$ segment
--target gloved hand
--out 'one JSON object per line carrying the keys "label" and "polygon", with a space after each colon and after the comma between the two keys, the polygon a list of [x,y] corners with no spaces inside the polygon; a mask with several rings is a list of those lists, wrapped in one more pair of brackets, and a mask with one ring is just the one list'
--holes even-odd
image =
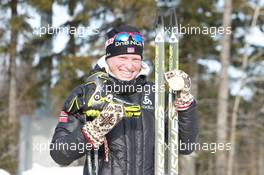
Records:
{"label": "gloved hand", "polygon": [[67,98],[65,102],[62,110],[70,114],[80,113],[84,113],[88,110],[96,109],[98,108],[103,109],[103,106],[99,105],[100,103],[100,95],[103,90],[104,85],[106,81],[111,81],[111,80],[105,72],[96,72],[87,78],[86,83],[80,85],[75,88],[70,94]]}
{"label": "gloved hand", "polygon": [[123,105],[124,106],[125,114],[126,117],[136,117],[140,116],[141,112],[141,110],[140,106],[135,104],[129,103],[127,101],[116,96],[112,93],[110,94],[106,94],[105,86],[104,85],[108,82],[114,81],[108,75],[107,73],[103,72],[97,72],[87,78],[86,83],[80,86],[73,90],[73,92],[68,96],[65,104],[64,105],[64,111],[71,114],[79,113],[84,114],[88,117],[98,117],[100,113],[103,109],[106,106],[110,103],[118,103]]}
{"label": "gloved hand", "polygon": [[89,121],[85,123],[82,129],[82,132],[85,137],[93,146],[93,147],[98,149],[101,144],[103,144],[104,138],[105,135],[121,120],[124,116],[124,109],[123,105],[116,103],[111,103],[103,109],[99,116],[92,121]]}
{"label": "gloved hand", "polygon": [[188,109],[191,105],[194,99],[190,92],[191,88],[191,80],[188,74],[181,70],[173,70],[165,73],[165,78],[169,86],[173,91],[176,95],[175,103],[174,104],[178,111],[184,110]]}

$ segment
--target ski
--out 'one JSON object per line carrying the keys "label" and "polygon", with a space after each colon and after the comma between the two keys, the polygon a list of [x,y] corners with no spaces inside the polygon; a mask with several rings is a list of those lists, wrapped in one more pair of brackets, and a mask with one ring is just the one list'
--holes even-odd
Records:
{"label": "ski", "polygon": [[161,16],[160,17],[161,21],[158,24],[157,31],[155,39],[155,175],[164,175],[165,173],[165,148],[164,150],[165,144],[165,88],[164,84],[165,78],[164,79],[165,63],[165,50],[164,29],[163,20]]}
{"label": "ski", "polygon": [[[168,143],[169,147],[168,154],[168,174],[171,175],[178,175],[178,144],[178,139],[179,141],[178,134],[178,115],[177,110],[173,104],[173,103],[175,99],[175,95],[170,88],[168,98]],[[179,41],[177,37],[178,31],[177,33],[178,28],[176,12],[173,8],[170,11],[170,27],[169,48],[169,60],[168,71],[177,70],[179,70]],[[175,27],[177,30],[175,31],[174,32]]]}
{"label": "ski", "polygon": [[[170,30],[165,30],[170,32],[169,36],[164,31],[164,21],[165,17],[158,13],[158,26],[156,31],[155,44],[155,109],[155,175],[178,175],[178,134],[178,116],[177,111],[173,104],[175,99],[175,95],[170,88],[168,95],[165,95],[165,84],[164,75],[166,71],[171,71],[179,68],[179,42],[175,32],[173,29],[177,26],[177,22],[175,9],[171,9],[169,15],[170,13]],[[169,54],[167,57],[165,54],[165,46],[168,42],[169,48],[168,49]],[[167,106],[167,119],[165,117],[165,104],[169,105]],[[168,140],[165,140],[165,133],[169,134],[168,135]],[[165,128],[165,127],[166,120],[169,127]]]}
{"label": "ski", "polygon": [[[174,107],[173,103],[175,99],[175,95],[173,93],[171,89],[169,90],[168,101],[168,143],[169,147],[168,154],[168,174],[171,175],[178,175],[178,115],[175,108]],[[168,69],[169,71],[177,69],[178,71],[179,67],[178,48],[178,40],[176,36],[172,31],[171,34],[169,41],[169,67]]]}

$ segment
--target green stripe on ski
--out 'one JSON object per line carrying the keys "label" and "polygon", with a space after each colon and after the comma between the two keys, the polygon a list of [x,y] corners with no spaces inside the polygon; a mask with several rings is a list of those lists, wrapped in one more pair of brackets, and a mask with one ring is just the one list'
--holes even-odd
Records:
{"label": "green stripe on ski", "polygon": [[164,137],[165,129],[165,109],[164,111],[165,105],[165,91],[164,82],[165,60],[165,55],[164,34],[163,27],[160,27],[158,31],[157,35],[155,39],[155,90],[155,143],[155,175],[164,175],[165,173],[165,148],[164,150],[165,142],[165,135]]}

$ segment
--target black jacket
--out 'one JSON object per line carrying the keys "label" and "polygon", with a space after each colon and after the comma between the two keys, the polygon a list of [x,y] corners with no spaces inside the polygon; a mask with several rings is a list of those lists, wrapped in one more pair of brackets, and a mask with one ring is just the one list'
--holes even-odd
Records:
{"label": "black jacket", "polygon": [[[120,121],[106,136],[110,150],[108,162],[104,161],[103,147],[102,145],[99,151],[99,175],[154,175],[154,134],[155,130],[154,117],[154,106],[155,102],[154,97],[155,96],[153,91],[148,92],[146,89],[152,89],[153,83],[146,82],[146,76],[138,76],[136,84],[142,87],[146,87],[145,91],[132,93],[124,93],[118,94],[128,101],[133,103],[140,104],[142,109],[140,118],[125,118]],[[59,122],[56,128],[52,139],[52,143],[57,145],[60,144],[88,144],[82,133],[81,128],[85,122],[81,116],[77,114],[70,114],[67,122]],[[190,108],[185,111],[179,111],[179,138],[182,143],[191,143],[196,142],[197,132],[197,123],[196,102],[194,101]],[[64,149],[51,149],[50,153],[55,162],[61,165],[68,165],[73,161],[85,155],[83,151]],[[81,96],[84,92],[89,94],[89,85],[81,85],[74,89],[69,98],[73,96]],[[182,154],[190,154],[193,150],[191,149],[187,150],[178,150]],[[84,175],[88,175],[87,163],[85,163],[84,170]],[[145,98],[150,99],[150,101],[146,101]],[[65,105],[68,105],[67,99]]]}

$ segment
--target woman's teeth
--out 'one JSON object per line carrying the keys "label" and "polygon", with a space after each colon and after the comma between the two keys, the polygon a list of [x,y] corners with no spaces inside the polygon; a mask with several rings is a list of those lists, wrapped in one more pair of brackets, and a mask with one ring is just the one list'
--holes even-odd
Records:
{"label": "woman's teeth", "polygon": [[123,75],[127,76],[131,76],[132,72],[128,71],[125,71],[123,70],[121,71]]}

